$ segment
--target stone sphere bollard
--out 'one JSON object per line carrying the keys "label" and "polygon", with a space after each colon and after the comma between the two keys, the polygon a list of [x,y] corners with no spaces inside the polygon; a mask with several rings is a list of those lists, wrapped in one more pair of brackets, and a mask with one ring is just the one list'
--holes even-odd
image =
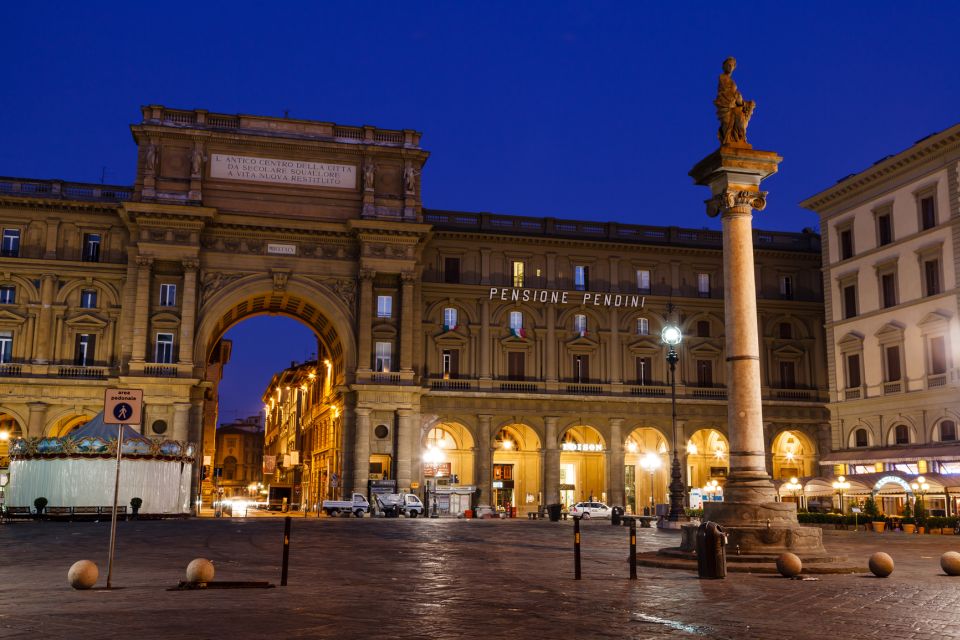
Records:
{"label": "stone sphere bollard", "polygon": [[947,575],[952,576],[960,576],[960,553],[953,551],[948,551],[943,554],[940,559],[940,566]]}
{"label": "stone sphere bollard", "polygon": [[89,589],[95,585],[99,575],[99,571],[97,566],[94,562],[87,560],[81,560],[74,563],[68,571],[68,582],[73,588],[78,590]]}
{"label": "stone sphere bollard", "polygon": [[204,558],[198,558],[191,561],[188,565],[186,571],[186,577],[188,582],[193,583],[206,583],[212,581],[214,577],[214,566],[212,562]]}
{"label": "stone sphere bollard", "polygon": [[776,563],[777,569],[780,574],[785,577],[791,578],[800,574],[802,570],[802,560],[796,555],[789,552],[785,552],[778,557]]}
{"label": "stone sphere bollard", "polygon": [[883,552],[877,552],[870,556],[868,565],[871,572],[878,577],[887,577],[894,571],[894,562],[891,556]]}

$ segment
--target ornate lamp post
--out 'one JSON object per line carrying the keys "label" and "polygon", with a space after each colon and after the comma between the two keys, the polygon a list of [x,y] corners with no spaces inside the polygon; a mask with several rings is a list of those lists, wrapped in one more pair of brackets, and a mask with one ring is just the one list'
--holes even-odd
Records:
{"label": "ornate lamp post", "polygon": [[917,518],[918,527],[921,523],[919,519],[923,516],[918,517],[918,510],[921,514],[925,514],[925,494],[929,491],[930,487],[923,476],[918,476],[914,482],[910,485],[914,492],[915,496],[917,496],[914,508],[914,517]]}
{"label": "ornate lamp post", "polygon": [[[682,333],[679,327],[671,322],[665,325],[661,333],[661,339],[669,347],[666,358],[670,367],[672,434],[672,442],[673,456],[671,466],[671,482],[669,486],[670,502],[670,509],[668,520],[675,523],[685,516],[683,501],[684,497],[684,486],[681,480],[681,473],[677,447],[676,418],[676,396],[675,371],[678,355],[675,348],[682,340]],[[668,314],[673,311],[672,305],[668,305]]]}
{"label": "ornate lamp post", "polygon": [[851,485],[845,478],[845,476],[840,475],[837,480],[832,483],[833,488],[839,493],[839,510],[841,514],[844,513],[843,502],[844,491],[849,489]]}
{"label": "ornate lamp post", "polygon": [[659,456],[652,452],[648,452],[643,457],[640,462],[641,467],[650,474],[650,508],[655,510],[654,481],[654,474],[661,464]]}

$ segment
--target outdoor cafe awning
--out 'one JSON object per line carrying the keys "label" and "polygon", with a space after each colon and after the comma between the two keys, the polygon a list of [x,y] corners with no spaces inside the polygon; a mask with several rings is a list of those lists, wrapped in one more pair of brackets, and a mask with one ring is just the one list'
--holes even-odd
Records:
{"label": "outdoor cafe awning", "polygon": [[911,463],[919,460],[950,461],[960,461],[960,444],[955,443],[944,445],[933,445],[917,447],[910,447],[900,446],[876,448],[867,448],[829,453],[821,458],[820,465],[848,464],[869,464],[878,462],[893,463]]}

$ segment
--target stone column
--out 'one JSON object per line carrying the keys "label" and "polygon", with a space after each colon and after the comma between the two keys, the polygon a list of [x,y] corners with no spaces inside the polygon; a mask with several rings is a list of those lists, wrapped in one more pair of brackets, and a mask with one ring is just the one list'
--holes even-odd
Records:
{"label": "stone column", "polygon": [[193,362],[193,346],[196,312],[196,280],[199,261],[195,258],[189,258],[182,261],[184,272],[184,280],[181,313],[179,356],[179,363],[192,366]]}
{"label": "stone column", "polygon": [[[188,402],[179,402],[174,404],[174,413],[172,429],[172,433],[164,436],[179,441],[186,441],[190,440],[189,417],[192,405]],[[143,425],[142,432],[146,435],[155,435],[147,429],[147,425]]]}
{"label": "stone column", "polygon": [[53,317],[53,308],[56,280],[56,276],[49,274],[44,274],[41,279],[40,294],[40,307],[35,336],[35,346],[34,351],[36,355],[34,361],[39,364],[45,364],[50,362],[52,355]]}
{"label": "stone column", "polygon": [[480,248],[481,258],[481,272],[480,285],[490,285],[490,258],[491,250],[488,248]]}
{"label": "stone column", "polygon": [[482,509],[490,510],[492,503],[492,442],[491,429],[492,415],[486,414],[478,414],[479,427],[478,431],[477,454],[475,462],[475,484],[479,490],[478,505],[478,512]]}
{"label": "stone column", "polygon": [[616,307],[611,307],[610,312],[609,355],[610,383],[615,384],[622,384],[622,376],[621,355],[619,333],[619,314]]}
{"label": "stone column", "polygon": [[47,409],[48,407],[47,403],[41,402],[28,402],[29,412],[26,437],[36,438],[45,436],[44,429]]}
{"label": "stone column", "polygon": [[491,360],[490,337],[490,306],[489,299],[485,297],[482,301],[481,306],[480,352],[479,374],[480,379],[487,380],[491,379]]}
{"label": "stone column", "polygon": [[608,474],[608,487],[607,491],[609,504],[613,506],[625,506],[625,487],[624,454],[622,428],[623,418],[609,418],[610,438],[608,446],[609,453],[608,458],[609,463]]}
{"label": "stone column", "polygon": [[367,484],[369,477],[370,437],[370,409],[357,407],[355,411],[355,440],[353,469],[354,467],[353,491],[366,494]]}
{"label": "stone column", "polygon": [[397,423],[398,427],[397,442],[396,478],[400,491],[408,491],[412,482],[411,473],[411,460],[413,453],[413,441],[416,435],[415,430],[415,413],[409,409],[397,409],[398,418]]}
{"label": "stone column", "polygon": [[704,516],[728,527],[731,545],[737,545],[747,554],[788,550],[801,553],[823,552],[821,529],[800,527],[797,522],[795,504],[775,502],[775,492],[765,464],[765,443],[762,414],[758,327],[752,231],[752,211],[765,209],[766,193],[759,190],[761,181],[776,171],[781,158],[776,153],[754,150],[744,143],[737,146],[723,146],[697,164],[690,172],[696,183],[711,188],[712,197],[707,202],[707,213],[712,216],[720,215],[722,219],[724,292],[728,394],[728,436],[730,447],[730,472],[724,487],[724,503],[707,503]]}
{"label": "stone column", "polygon": [[136,298],[134,316],[133,341],[133,349],[131,361],[141,363],[145,362],[147,351],[147,337],[149,316],[151,273],[153,260],[153,256],[141,255],[136,258],[137,266],[137,275]]}
{"label": "stone column", "polygon": [[401,373],[412,373],[413,358],[414,304],[414,290],[415,274],[411,272],[403,272],[401,276],[401,306],[400,367]]}
{"label": "stone column", "polygon": [[609,280],[609,292],[616,293],[620,291],[620,272],[619,268],[620,258],[619,256],[611,256],[609,259],[609,267],[610,271]]}
{"label": "stone column", "polygon": [[545,378],[546,382],[558,382],[557,352],[557,347],[555,321],[556,321],[554,305],[548,305],[544,308],[544,312],[546,319],[546,365]]}
{"label": "stone column", "polygon": [[558,447],[557,425],[558,417],[546,416],[544,420],[545,424],[544,458],[545,470],[545,481],[544,492],[546,505],[560,504],[560,451]]}
{"label": "stone column", "polygon": [[372,368],[371,345],[372,335],[373,291],[372,287],[375,274],[374,270],[362,269],[359,274],[360,284],[360,301],[358,329],[358,371],[370,372]]}

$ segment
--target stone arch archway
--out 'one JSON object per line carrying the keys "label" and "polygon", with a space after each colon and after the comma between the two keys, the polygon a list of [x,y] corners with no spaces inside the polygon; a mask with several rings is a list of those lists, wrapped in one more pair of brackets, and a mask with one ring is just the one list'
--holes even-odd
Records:
{"label": "stone arch archway", "polygon": [[772,477],[778,481],[794,477],[802,478],[817,475],[817,452],[815,440],[802,429],[788,429],[780,430],[773,438],[770,447],[770,452],[772,459]]}
{"label": "stone arch archway", "polygon": [[631,513],[642,513],[645,507],[651,507],[657,503],[666,503],[669,499],[667,487],[670,481],[670,445],[666,432],[653,425],[642,425],[635,428],[628,434],[624,446],[625,502]]}

